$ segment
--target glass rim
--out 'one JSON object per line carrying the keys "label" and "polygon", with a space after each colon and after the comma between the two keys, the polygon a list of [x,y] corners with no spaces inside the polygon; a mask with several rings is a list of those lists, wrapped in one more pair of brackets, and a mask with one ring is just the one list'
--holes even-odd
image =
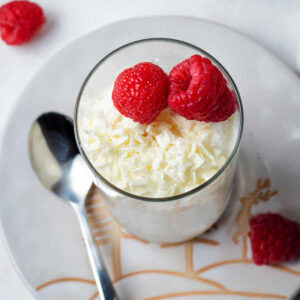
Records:
{"label": "glass rim", "polygon": [[[74,119],[75,127],[74,125],[75,136],[78,148],[86,163],[96,177],[100,179],[102,183],[103,183],[115,191],[127,197],[148,202],[169,202],[188,197],[202,190],[216,180],[225,170],[232,161],[239,148],[240,143],[244,126],[244,112],[240,94],[236,85],[230,74],[220,62],[210,54],[201,48],[187,42],[170,38],[156,37],[158,38],[149,38],[137,40],[123,45],[115,49],[103,57],[90,71],[82,84],[77,97],[75,106]],[[210,178],[195,188],[186,192],[173,196],[159,198],[139,196],[125,191],[114,185],[102,176],[98,170],[93,165],[90,161],[83,148],[80,138],[78,124],[78,114],[81,97],[84,91],[86,85],[96,70],[108,59],[114,54],[130,46],[143,42],[150,42],[153,41],[160,41],[171,42],[183,45],[192,48],[208,57],[226,76],[230,82],[237,97],[240,113],[239,131],[235,145],[229,157],[220,169]]]}

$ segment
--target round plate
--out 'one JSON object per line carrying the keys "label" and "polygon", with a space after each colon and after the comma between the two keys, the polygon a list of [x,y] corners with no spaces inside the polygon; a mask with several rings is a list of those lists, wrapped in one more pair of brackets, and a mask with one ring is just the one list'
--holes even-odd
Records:
{"label": "round plate", "polygon": [[197,19],[182,17],[152,17],[124,21],[107,26],[89,34],[74,42],[53,57],[40,71],[23,92],[7,126],[1,149],[0,168],[0,211],[2,223],[9,249],[18,267],[31,288],[35,298],[39,296],[43,299],[94,299],[97,292],[76,218],[71,208],[42,187],[31,168],[28,155],[27,142],[29,130],[34,119],[43,112],[58,111],[72,116],[77,93],[86,75],[99,60],[115,48],[135,40],[153,37],[164,37],[178,39],[194,44],[209,52],[223,64],[233,77],[241,93],[245,110],[245,127],[235,185],[235,191],[230,205],[217,225],[201,237],[185,244],[173,245],[157,245],[138,240],[124,232],[110,217],[97,193],[90,197],[88,211],[100,249],[104,254],[110,272],[121,299],[243,299],[285,299],[295,291],[299,283],[300,261],[281,264],[274,267],[259,267],[253,264],[247,234],[249,218],[256,213],[270,211],[277,212],[296,220],[300,220],[299,187],[300,169],[299,163],[300,143],[300,83],[296,75],[262,47],[243,36],[224,27]]}

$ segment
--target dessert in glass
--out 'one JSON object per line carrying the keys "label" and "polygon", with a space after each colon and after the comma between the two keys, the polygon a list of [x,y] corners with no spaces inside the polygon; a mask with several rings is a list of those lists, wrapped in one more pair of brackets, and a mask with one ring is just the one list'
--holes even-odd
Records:
{"label": "dessert in glass", "polygon": [[[243,113],[241,100],[237,88],[229,74],[219,62],[208,53],[193,45],[173,39],[153,38],[131,43],[117,49],[109,54],[96,65],[87,77],[79,93],[75,111],[75,129],[77,142],[82,155],[93,174],[94,182],[114,217],[124,229],[142,239],[155,242],[174,243],[185,241],[201,234],[214,224],[224,211],[231,195],[232,185],[243,127]],[[138,81],[144,76],[130,78],[131,75],[151,70],[156,74],[150,78],[152,90]],[[140,107],[144,98],[133,99],[144,95],[147,101],[157,101]],[[127,104],[126,94],[131,99]]]}

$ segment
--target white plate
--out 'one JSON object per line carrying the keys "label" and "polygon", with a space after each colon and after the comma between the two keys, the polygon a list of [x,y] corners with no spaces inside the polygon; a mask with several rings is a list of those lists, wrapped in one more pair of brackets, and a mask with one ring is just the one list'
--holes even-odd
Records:
{"label": "white plate", "polygon": [[[76,97],[82,82],[89,71],[102,57],[121,45],[135,40],[152,37],[165,37],[179,39],[195,44],[212,54],[227,68],[239,88],[245,108],[245,128],[233,199],[216,229],[205,235],[199,240],[181,245],[164,246],[147,244],[127,236],[106,218],[96,224],[101,227],[110,225],[110,231],[99,237],[99,243],[106,244],[101,248],[122,299],[165,299],[156,296],[169,294],[169,298],[176,299],[285,299],[295,291],[299,283],[300,269],[300,260],[275,267],[257,267],[251,261],[251,252],[243,228],[251,214],[268,211],[279,212],[288,217],[299,220],[300,211],[299,196],[300,165],[299,161],[300,145],[300,83],[297,76],[267,51],[249,39],[224,27],[197,19],[182,17],[152,17],[124,21],[107,26],[89,34],[74,42],[53,57],[34,78],[23,93],[6,129],[5,142],[1,147],[0,170],[0,211],[3,227],[10,252],[36,298],[49,299],[90,299],[96,289],[75,215],[68,205],[48,192],[40,185],[31,168],[28,156],[27,145],[28,132],[32,122],[40,113],[53,110],[72,115]],[[257,194],[248,194],[255,191],[258,178],[271,179],[262,190],[278,190],[278,194],[265,201]],[[237,230],[241,231],[237,244],[231,240]],[[241,196],[245,197],[243,206],[239,200]]]}

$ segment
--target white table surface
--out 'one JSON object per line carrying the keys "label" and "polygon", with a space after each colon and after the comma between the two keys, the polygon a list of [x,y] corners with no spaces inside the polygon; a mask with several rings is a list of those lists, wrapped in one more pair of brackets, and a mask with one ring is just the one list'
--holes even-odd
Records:
{"label": "white table surface", "polygon": [[[180,15],[197,17],[220,23],[246,34],[266,47],[281,59],[296,72],[300,75],[300,0],[294,0],[194,0],[111,0],[107,1],[93,0],[62,1],[58,0],[40,0],[36,2],[41,4],[45,11],[48,21],[41,33],[33,42],[25,46],[17,47],[9,47],[0,41],[0,137],[5,127],[5,123],[16,102],[19,95],[28,82],[40,67],[53,55],[71,41],[95,29],[110,23],[134,17],[154,15]],[[0,299],[19,299],[26,300],[32,298],[15,271],[3,246],[0,242]],[[0,5],[8,1],[0,0]]]}

